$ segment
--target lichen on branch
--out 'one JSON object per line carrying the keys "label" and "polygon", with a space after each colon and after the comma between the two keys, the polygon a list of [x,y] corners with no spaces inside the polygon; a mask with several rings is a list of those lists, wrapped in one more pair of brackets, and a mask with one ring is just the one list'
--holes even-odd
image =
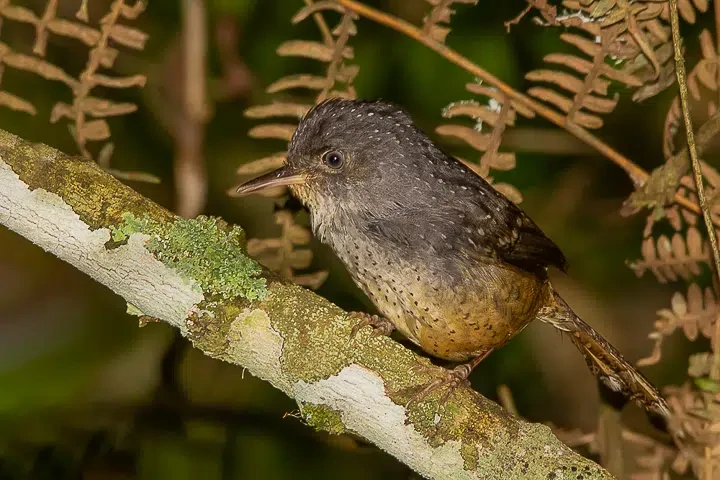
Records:
{"label": "lichen on branch", "polygon": [[250,300],[261,300],[267,295],[266,280],[258,277],[262,272],[261,267],[243,253],[245,242],[245,232],[237,226],[229,228],[225,222],[217,218],[201,216],[193,220],[179,218],[168,224],[158,222],[147,216],[137,218],[131,213],[125,213],[121,225],[111,227],[111,237],[114,243],[123,243],[134,233],[141,233],[151,236],[145,246],[157,259],[177,271],[182,277],[194,280],[202,289],[204,293],[227,300],[240,297]]}

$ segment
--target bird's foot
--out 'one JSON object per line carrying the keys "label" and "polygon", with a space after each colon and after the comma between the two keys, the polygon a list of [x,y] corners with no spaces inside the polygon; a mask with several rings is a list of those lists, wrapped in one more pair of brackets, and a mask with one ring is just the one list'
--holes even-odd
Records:
{"label": "bird's foot", "polygon": [[[493,348],[481,353],[468,362],[457,366],[451,370],[443,369],[441,377],[435,379],[423,387],[421,391],[411,397],[407,405],[419,402],[425,399],[431,393],[439,389],[446,389],[440,400],[440,404],[445,403],[452,392],[458,387],[471,384],[468,379],[474,368],[492,353]],[[417,364],[413,369],[417,371],[433,374],[437,371],[437,367],[425,364]]]}
{"label": "bird's foot", "polygon": [[[466,386],[470,384],[468,379],[473,368],[468,364],[462,364],[450,370],[444,368],[440,377],[433,380],[422,387],[422,389],[411,397],[406,406],[423,401],[432,393],[439,390],[445,390],[440,400],[439,404],[444,404],[455,389],[461,386]],[[436,375],[438,367],[422,364],[418,364],[412,368],[417,371],[428,373]]]}
{"label": "bird's foot", "polygon": [[371,326],[373,330],[370,337],[384,336],[388,336],[396,329],[390,321],[383,317],[362,312],[351,312],[351,317],[359,319],[359,320],[352,329],[350,336],[350,340],[356,336],[360,329],[366,326]]}

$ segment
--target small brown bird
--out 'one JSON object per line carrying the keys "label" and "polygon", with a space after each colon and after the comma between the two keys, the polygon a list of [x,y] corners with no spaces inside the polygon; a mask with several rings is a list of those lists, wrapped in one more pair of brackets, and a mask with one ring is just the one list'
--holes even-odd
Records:
{"label": "small brown bird", "polygon": [[551,266],[566,270],[566,259],[559,249],[524,212],[466,166],[440,149],[416,126],[405,111],[387,102],[330,99],[314,107],[301,121],[290,142],[285,166],[239,186],[237,193],[247,194],[269,187],[285,185],[310,210],[313,232],[323,242],[329,244],[345,265],[356,283],[372,300],[385,318],[363,314],[354,331],[367,324],[375,327],[376,333],[389,334],[394,328],[434,357],[465,363],[448,372],[446,379],[429,384],[424,393],[443,385],[451,387],[465,381],[474,367],[495,349],[502,346],[534,319],[540,319],[565,332],[583,355],[592,372],[613,391],[634,399],[648,410],[665,418],[670,414],[667,403],[649,381],[594,329],[580,319],[551,287],[546,269]]}

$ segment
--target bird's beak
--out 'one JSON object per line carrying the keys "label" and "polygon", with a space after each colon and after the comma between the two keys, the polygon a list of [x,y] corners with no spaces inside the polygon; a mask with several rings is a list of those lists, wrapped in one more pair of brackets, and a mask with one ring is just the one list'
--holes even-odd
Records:
{"label": "bird's beak", "polygon": [[306,176],[294,170],[289,165],[285,165],[280,168],[244,183],[237,187],[236,194],[242,196],[256,192],[268,188],[302,184],[306,182]]}

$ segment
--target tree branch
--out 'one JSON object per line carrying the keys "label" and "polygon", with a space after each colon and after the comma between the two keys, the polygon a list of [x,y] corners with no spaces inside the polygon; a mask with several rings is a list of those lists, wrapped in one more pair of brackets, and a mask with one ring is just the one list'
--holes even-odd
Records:
{"label": "tree branch", "polygon": [[546,426],[521,421],[469,388],[459,388],[442,407],[433,399],[405,408],[413,391],[433,378],[412,368],[425,360],[388,338],[370,338],[367,328],[350,342],[351,320],[345,312],[311,292],[273,277],[244,255],[242,231],[213,219],[184,220],[174,215],[120,183],[91,162],[69,157],[43,145],[33,145],[0,130],[0,222],[59,258],[67,261],[126,299],[131,313],[151,316],[175,326],[205,354],[243,367],[296,399],[307,424],[336,433],[350,431],[359,434],[426,477],[462,479],[495,478],[612,478],[606,471],[561,443]]}

